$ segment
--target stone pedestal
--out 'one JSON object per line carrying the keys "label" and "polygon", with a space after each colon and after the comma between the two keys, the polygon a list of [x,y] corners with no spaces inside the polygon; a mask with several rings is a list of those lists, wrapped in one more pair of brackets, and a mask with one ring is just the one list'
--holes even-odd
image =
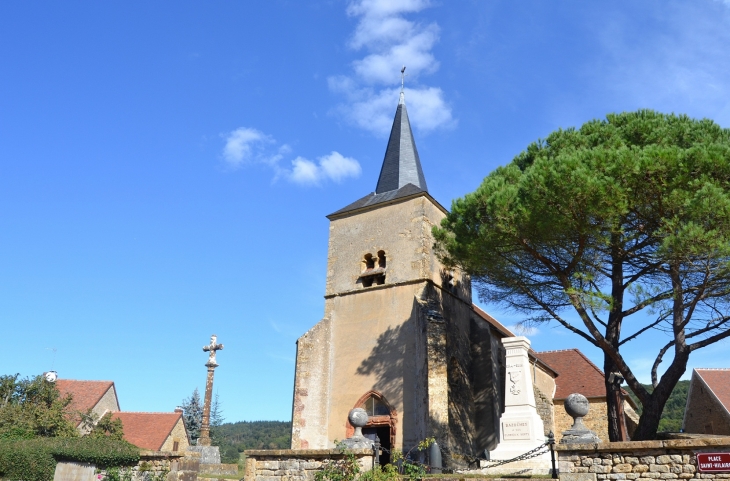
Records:
{"label": "stone pedestal", "polygon": [[564,403],[565,410],[574,420],[573,425],[567,430],[563,432],[563,437],[560,442],[562,444],[576,444],[597,443],[601,442],[596,433],[588,429],[582,422],[582,418],[588,414],[590,405],[586,397],[578,393],[571,393]]}
{"label": "stone pedestal", "polygon": [[[519,336],[501,339],[506,351],[505,399],[505,410],[500,419],[500,439],[497,448],[490,452],[490,459],[495,460],[504,460],[514,458],[542,445],[545,441],[543,421],[537,413],[528,353],[530,342],[526,337]],[[500,473],[516,473],[547,474],[550,469],[550,454],[547,452],[539,456],[528,460],[511,463],[493,469]]]}
{"label": "stone pedestal", "polygon": [[200,464],[221,464],[220,452],[218,446],[190,446],[187,450],[200,453]]}

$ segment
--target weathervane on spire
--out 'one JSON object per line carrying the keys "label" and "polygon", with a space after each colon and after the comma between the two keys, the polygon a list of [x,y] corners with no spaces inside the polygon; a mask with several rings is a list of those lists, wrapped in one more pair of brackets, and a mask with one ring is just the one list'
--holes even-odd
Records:
{"label": "weathervane on spire", "polygon": [[406,66],[403,66],[401,70],[401,84],[402,84],[401,88],[401,92],[405,91],[404,90],[404,81]]}

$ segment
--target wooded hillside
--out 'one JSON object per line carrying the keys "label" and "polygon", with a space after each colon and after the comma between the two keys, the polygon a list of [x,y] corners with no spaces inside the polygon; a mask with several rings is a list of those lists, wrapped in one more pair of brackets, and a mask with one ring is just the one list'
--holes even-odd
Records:
{"label": "wooded hillside", "polygon": [[291,421],[244,421],[233,423],[225,423],[215,428],[213,434],[215,442],[220,448],[223,463],[236,463],[239,457],[239,453],[246,449],[286,449],[290,448],[291,430]]}
{"label": "wooded hillside", "polygon": [[[687,398],[690,380],[678,381],[668,400],[663,411],[658,430],[660,432],[679,432],[682,427],[683,416]],[[630,389],[625,386],[623,387],[629,392],[631,397],[639,404],[637,399]],[[653,387],[649,384],[643,384],[647,390],[651,391]],[[642,412],[639,408],[639,414]]]}

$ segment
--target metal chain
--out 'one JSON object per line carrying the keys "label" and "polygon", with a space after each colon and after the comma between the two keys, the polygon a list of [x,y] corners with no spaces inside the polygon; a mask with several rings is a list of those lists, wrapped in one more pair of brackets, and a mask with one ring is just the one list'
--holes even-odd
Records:
{"label": "metal chain", "polygon": [[[513,458],[505,460],[486,460],[482,458],[479,458],[452,450],[452,453],[466,458],[470,464],[479,461],[485,461],[491,463],[486,468],[498,467],[499,466],[510,463],[530,459],[539,456],[549,451],[550,442],[547,442],[527,452]],[[433,466],[410,459],[408,461],[412,464],[421,465],[428,468]],[[391,453],[391,451],[384,447],[380,446],[381,450],[387,453]]]}

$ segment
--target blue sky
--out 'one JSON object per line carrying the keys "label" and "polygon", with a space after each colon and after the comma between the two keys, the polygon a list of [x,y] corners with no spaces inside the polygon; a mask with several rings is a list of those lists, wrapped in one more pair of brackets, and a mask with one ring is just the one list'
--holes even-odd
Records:
{"label": "blue sky", "polygon": [[[36,374],[54,368],[62,378],[115,380],[123,410],[170,411],[205,380],[203,346],[215,332],[226,348],[218,355],[216,385],[227,420],[290,419],[296,339],[322,317],[329,214],[374,190],[400,85],[400,66],[407,65],[406,100],[430,193],[444,205],[476,188],[485,175],[552,130],[578,125],[607,113],[646,108],[710,118],[730,128],[730,3],[713,0],[691,2],[473,1],[402,0],[296,1],[263,0],[243,2],[0,2],[0,326],[0,373]],[[530,336],[536,350],[579,347],[600,366],[601,354],[560,329],[544,326]],[[727,342],[692,355],[691,366],[728,367]],[[654,344],[632,346],[627,355],[647,380]],[[504,324],[514,325],[520,318],[486,305]]]}

